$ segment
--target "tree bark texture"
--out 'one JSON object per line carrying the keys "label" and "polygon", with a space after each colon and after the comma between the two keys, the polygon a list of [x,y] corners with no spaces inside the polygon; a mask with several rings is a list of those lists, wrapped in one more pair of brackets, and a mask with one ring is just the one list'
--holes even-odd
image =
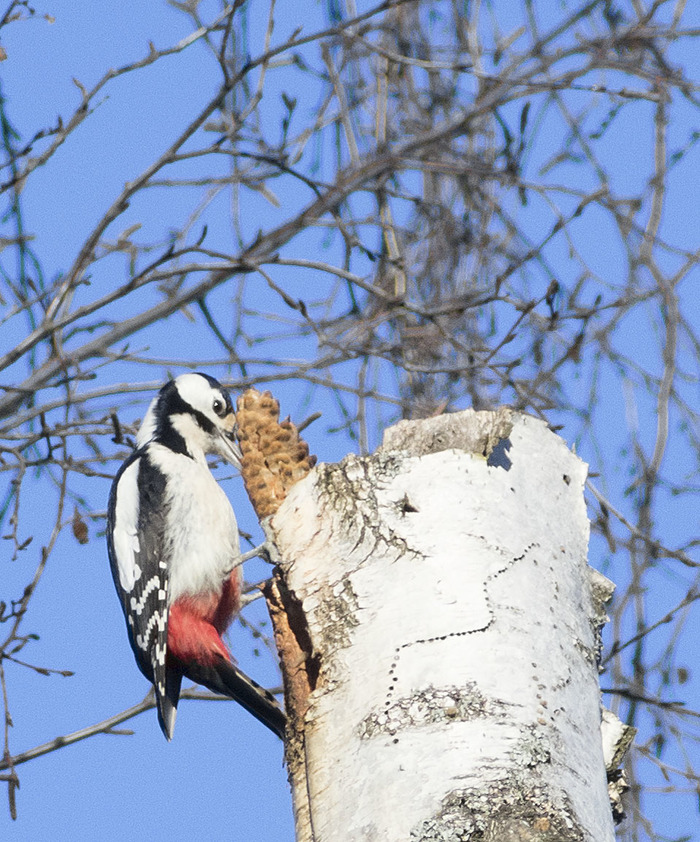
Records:
{"label": "tree bark texture", "polygon": [[583,495],[587,467],[540,420],[503,410],[496,412],[463,412],[419,422],[403,422],[387,432],[383,446],[370,457],[349,456],[337,465],[321,464],[295,486],[268,525],[283,570],[275,588],[296,644],[282,654],[286,685],[297,690],[286,698],[292,724],[287,756],[294,795],[299,842],[386,842],[468,840],[481,842],[511,840],[610,842],[614,837],[600,731],[601,711],[597,668],[603,612],[587,563],[588,525]]}

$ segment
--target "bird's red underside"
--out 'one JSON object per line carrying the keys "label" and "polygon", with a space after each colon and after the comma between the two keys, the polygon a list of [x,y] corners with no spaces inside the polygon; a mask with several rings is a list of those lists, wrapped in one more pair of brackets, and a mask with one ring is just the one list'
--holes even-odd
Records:
{"label": "bird's red underside", "polygon": [[187,595],[179,598],[170,607],[168,621],[168,654],[182,662],[187,663],[192,661],[212,666],[220,656],[230,661],[230,653],[220,636],[228,627],[240,609],[240,577],[238,571],[234,570],[230,577],[226,580],[220,593],[213,592],[195,595]]}

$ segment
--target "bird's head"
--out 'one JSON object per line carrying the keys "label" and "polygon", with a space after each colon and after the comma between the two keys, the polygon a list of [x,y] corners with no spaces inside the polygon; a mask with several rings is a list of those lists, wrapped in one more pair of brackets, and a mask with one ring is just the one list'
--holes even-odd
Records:
{"label": "bird's head", "polygon": [[137,444],[139,448],[153,441],[159,442],[178,452],[182,452],[194,458],[203,458],[205,454],[217,455],[236,467],[240,467],[241,452],[236,442],[236,430],[235,416],[229,392],[217,380],[203,373],[186,373],[165,384],[151,403],[137,435]]}

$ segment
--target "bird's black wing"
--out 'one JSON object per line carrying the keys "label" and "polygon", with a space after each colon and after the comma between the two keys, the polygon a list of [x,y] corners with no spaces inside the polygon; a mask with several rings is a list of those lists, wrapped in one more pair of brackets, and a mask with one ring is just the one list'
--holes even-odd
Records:
{"label": "bird's black wing", "polygon": [[123,465],[115,479],[110,496],[108,512],[108,548],[113,577],[126,619],[130,642],[140,670],[154,684],[161,726],[169,739],[172,733],[180,685],[180,676],[169,676],[166,668],[168,611],[168,550],[165,537],[167,519],[166,478],[149,456],[149,446],[132,455]]}

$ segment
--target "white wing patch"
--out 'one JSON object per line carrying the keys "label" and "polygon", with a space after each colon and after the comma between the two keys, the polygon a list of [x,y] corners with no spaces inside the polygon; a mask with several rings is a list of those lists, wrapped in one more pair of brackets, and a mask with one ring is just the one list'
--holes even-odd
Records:
{"label": "white wing patch", "polygon": [[[139,616],[142,612],[149,595],[152,591],[159,587],[160,581],[159,576],[154,576],[147,582],[139,599],[132,597],[130,601],[130,611]],[[158,598],[162,600],[165,597],[160,595],[165,591],[159,590]]]}
{"label": "white wing patch", "polygon": [[[151,616],[143,634],[136,634],[136,643],[139,648],[148,653],[152,627],[156,626],[159,632],[165,631],[166,616],[165,612],[160,612],[156,611]],[[164,663],[166,651],[166,646],[154,646],[157,659],[160,663]]]}
{"label": "white wing patch", "polygon": [[115,516],[113,542],[120,583],[123,590],[129,593],[133,588],[135,583],[140,577],[142,572],[134,556],[140,549],[138,534],[139,502],[138,483],[139,460],[136,460],[124,471],[119,480],[116,497]]}

